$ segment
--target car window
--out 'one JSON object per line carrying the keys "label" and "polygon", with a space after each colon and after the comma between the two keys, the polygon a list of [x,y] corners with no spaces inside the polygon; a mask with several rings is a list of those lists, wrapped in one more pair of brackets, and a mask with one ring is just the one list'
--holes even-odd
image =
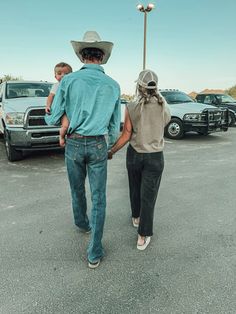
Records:
{"label": "car window", "polygon": [[197,95],[196,98],[197,102],[204,102],[205,95]]}
{"label": "car window", "polygon": [[182,92],[176,91],[173,92],[169,91],[161,91],[162,96],[164,97],[168,104],[174,104],[181,103],[194,102],[188,95]]}
{"label": "car window", "polygon": [[223,94],[221,95],[216,95],[216,98],[219,100],[221,100],[221,103],[232,103],[236,102],[236,100],[229,95]]}
{"label": "car window", "polygon": [[49,95],[51,88],[52,84],[48,83],[12,83],[8,82],[6,88],[6,98],[10,99],[14,98],[29,97],[46,97]]}
{"label": "car window", "polygon": [[211,104],[213,100],[213,96],[211,95],[206,95],[205,98],[204,103],[209,104]]}

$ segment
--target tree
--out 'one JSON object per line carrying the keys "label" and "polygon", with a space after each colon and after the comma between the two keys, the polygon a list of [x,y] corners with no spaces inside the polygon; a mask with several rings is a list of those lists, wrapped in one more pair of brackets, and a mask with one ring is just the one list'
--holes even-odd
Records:
{"label": "tree", "polygon": [[5,75],[2,77],[0,77],[0,82],[8,81],[17,80],[22,80],[22,77],[17,77],[10,75]]}
{"label": "tree", "polygon": [[230,95],[231,96],[236,99],[236,85],[235,85],[230,88],[226,90],[226,93]]}
{"label": "tree", "polygon": [[132,101],[134,97],[134,96],[129,95],[125,94],[123,94],[122,93],[121,98],[127,100],[128,101]]}

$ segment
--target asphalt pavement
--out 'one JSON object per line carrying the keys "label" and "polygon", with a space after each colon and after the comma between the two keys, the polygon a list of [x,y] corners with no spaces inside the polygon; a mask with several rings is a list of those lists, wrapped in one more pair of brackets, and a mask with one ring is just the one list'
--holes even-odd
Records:
{"label": "asphalt pavement", "polygon": [[[122,313],[201,314],[236,314],[236,208],[235,204],[236,182],[236,126],[225,133],[216,133],[209,136],[190,134],[180,141],[166,140],[165,149],[165,168],[155,210],[154,233],[149,247],[144,251],[137,251],[136,246],[137,230],[131,225],[127,175],[125,165],[125,148],[116,154],[109,163],[108,170],[107,199],[107,214],[103,242],[106,254],[98,269],[92,270],[87,267],[86,252],[89,235],[81,234],[73,225],[70,194],[65,165],[63,152],[44,152],[28,154],[23,161],[11,163],[7,161],[2,138],[0,141],[0,314],[69,314],[73,313],[110,314]],[[87,188],[88,203],[90,208],[90,194]]]}

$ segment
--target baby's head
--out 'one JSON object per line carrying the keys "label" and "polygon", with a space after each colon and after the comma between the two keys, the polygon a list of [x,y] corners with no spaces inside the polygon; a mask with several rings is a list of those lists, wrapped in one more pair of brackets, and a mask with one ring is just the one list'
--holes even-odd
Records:
{"label": "baby's head", "polygon": [[54,68],[55,77],[60,83],[60,81],[64,76],[65,75],[72,72],[72,69],[70,65],[66,63],[62,62],[61,62],[57,64],[56,65]]}

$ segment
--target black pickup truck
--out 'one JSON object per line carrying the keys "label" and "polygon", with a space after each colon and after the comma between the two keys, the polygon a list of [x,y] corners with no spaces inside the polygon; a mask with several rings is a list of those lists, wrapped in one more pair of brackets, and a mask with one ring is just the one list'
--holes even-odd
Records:
{"label": "black pickup truck", "polygon": [[201,94],[197,94],[196,98],[197,102],[202,103],[208,104],[209,105],[213,105],[217,107],[219,107],[223,109],[228,108],[229,110],[229,126],[233,126],[235,125],[236,117],[236,100],[232,97],[230,95],[217,93],[218,94],[207,93],[209,94],[203,94],[199,93]]}

